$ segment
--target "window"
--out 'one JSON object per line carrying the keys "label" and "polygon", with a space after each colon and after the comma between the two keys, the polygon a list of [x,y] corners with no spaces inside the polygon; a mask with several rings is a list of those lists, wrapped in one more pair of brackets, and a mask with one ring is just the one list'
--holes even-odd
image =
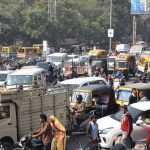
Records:
{"label": "window", "polygon": [[7,106],[0,106],[0,122],[3,118],[4,119],[10,118],[10,108],[7,104]]}
{"label": "window", "polygon": [[98,84],[98,81],[93,81],[89,82],[89,86],[90,85]]}
{"label": "window", "polygon": [[8,77],[7,84],[10,85],[15,85],[24,84],[28,84],[32,82],[32,75],[9,75]]}
{"label": "window", "polygon": [[87,83],[86,83],[81,86],[87,86],[89,84]]}
{"label": "window", "polygon": [[34,81],[37,81],[37,76],[34,76]]}
{"label": "window", "polygon": [[106,85],[106,84],[103,80],[99,80],[98,82],[97,80],[98,84],[102,85]]}
{"label": "window", "polygon": [[41,80],[41,74],[38,75],[38,80]]}

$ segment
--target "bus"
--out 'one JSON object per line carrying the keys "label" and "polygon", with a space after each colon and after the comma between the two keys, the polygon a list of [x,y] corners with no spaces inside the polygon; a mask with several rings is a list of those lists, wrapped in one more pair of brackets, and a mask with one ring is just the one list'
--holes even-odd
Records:
{"label": "bus", "polygon": [[37,55],[42,55],[43,51],[43,44],[35,44],[31,47],[33,47],[34,51],[36,51]]}
{"label": "bus", "polygon": [[16,58],[16,51],[17,47],[9,46],[5,46],[3,47],[2,48],[1,53],[1,57],[6,58]]}
{"label": "bus", "polygon": [[20,48],[17,52],[17,58],[27,58],[37,56],[37,54],[36,50],[32,47],[24,47]]}

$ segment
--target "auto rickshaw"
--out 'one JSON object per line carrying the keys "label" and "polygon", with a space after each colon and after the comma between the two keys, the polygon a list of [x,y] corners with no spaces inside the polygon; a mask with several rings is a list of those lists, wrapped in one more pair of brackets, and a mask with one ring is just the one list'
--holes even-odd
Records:
{"label": "auto rickshaw", "polygon": [[137,103],[139,99],[139,93],[140,91],[144,91],[147,97],[150,99],[150,83],[132,83],[134,84],[130,84],[122,87],[119,87],[117,92],[116,95],[116,104],[120,105],[125,104],[123,105],[128,105],[129,101],[129,97],[130,97],[132,93],[132,89],[134,89],[134,87],[137,91],[138,96],[137,97]]}
{"label": "auto rickshaw", "polygon": [[95,56],[97,58],[101,58],[104,57],[102,58],[107,57],[107,53],[108,54],[106,50],[103,50],[97,49],[95,50],[90,50],[88,54],[89,55],[94,57]]}
{"label": "auto rickshaw", "polygon": [[135,55],[123,53],[121,53],[116,57],[115,70],[120,70],[127,79],[129,78],[129,74],[133,74],[133,76],[134,76],[137,70],[136,59]]}
{"label": "auto rickshaw", "polygon": [[109,56],[107,59],[107,67],[108,73],[114,73],[115,68],[115,64],[116,56]]}
{"label": "auto rickshaw", "polygon": [[115,102],[114,91],[110,86],[106,85],[87,85],[89,86],[84,86],[80,88],[74,89],[71,102],[70,105],[71,107],[75,105],[76,101],[76,96],[78,95],[82,95],[83,99],[83,100],[85,103],[85,112],[87,112],[87,113],[92,110],[96,110],[98,105],[100,106],[100,108],[102,111],[102,113],[104,109],[105,110],[107,111],[107,114],[112,113],[112,111],[115,111]]}

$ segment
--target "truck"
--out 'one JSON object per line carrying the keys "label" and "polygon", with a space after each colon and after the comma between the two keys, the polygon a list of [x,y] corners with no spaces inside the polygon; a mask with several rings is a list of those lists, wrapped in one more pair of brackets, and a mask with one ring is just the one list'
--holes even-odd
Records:
{"label": "truck", "polygon": [[61,87],[59,87],[59,88],[51,90],[52,91],[45,92],[45,90],[41,88],[37,88],[30,90],[17,90],[15,89],[11,90],[1,89],[0,92],[0,143],[7,143],[7,145],[12,145],[18,141],[20,137],[26,134],[36,130],[40,127],[39,115],[44,112],[48,117],[51,115],[55,115],[66,128],[68,129],[69,123],[67,116],[68,111],[67,106],[69,106],[69,103],[68,92],[65,88]]}

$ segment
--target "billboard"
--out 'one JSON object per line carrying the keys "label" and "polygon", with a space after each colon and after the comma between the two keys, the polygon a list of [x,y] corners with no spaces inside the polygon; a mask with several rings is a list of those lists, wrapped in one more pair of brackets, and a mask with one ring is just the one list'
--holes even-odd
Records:
{"label": "billboard", "polygon": [[150,14],[150,0],[131,0],[131,14]]}

